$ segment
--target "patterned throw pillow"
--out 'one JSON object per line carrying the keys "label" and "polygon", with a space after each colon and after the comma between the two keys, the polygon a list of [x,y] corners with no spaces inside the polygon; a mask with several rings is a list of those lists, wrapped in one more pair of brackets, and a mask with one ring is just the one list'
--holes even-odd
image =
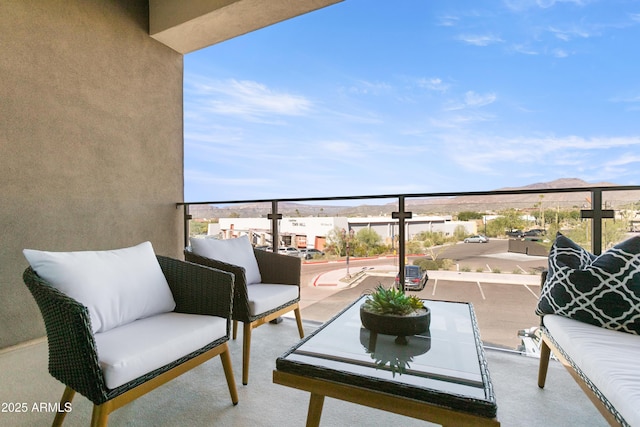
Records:
{"label": "patterned throw pillow", "polygon": [[556,312],[557,305],[554,296],[551,291],[556,289],[551,285],[558,281],[566,280],[566,278],[573,270],[585,268],[595,259],[595,256],[565,236],[558,232],[555,240],[550,250],[548,261],[548,270],[546,279],[542,287],[540,296],[536,312],[537,315],[551,314]]}
{"label": "patterned throw pillow", "polygon": [[558,236],[550,252],[549,259],[549,272],[542,289],[536,313],[540,315],[549,314],[558,314],[601,327],[640,335],[640,235],[620,243],[596,258],[563,236]]}

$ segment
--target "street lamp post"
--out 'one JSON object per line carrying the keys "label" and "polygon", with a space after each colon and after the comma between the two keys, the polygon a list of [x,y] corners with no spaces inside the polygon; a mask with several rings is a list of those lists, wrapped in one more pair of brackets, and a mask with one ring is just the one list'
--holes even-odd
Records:
{"label": "street lamp post", "polygon": [[342,234],[344,241],[345,239],[346,247],[346,278],[351,278],[349,267],[350,255],[350,242],[354,235],[354,230],[350,229],[348,234],[347,234],[345,229],[342,229]]}

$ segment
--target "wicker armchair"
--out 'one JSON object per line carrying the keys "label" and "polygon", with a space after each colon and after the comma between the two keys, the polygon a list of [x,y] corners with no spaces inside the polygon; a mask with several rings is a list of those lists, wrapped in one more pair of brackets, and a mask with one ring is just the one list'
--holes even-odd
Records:
{"label": "wicker armchair", "polygon": [[[49,350],[49,371],[51,375],[66,385],[59,408],[67,408],[77,391],[94,403],[91,426],[105,426],[111,412],[206,361],[220,354],[232,403],[237,404],[238,398],[227,341],[230,334],[230,317],[233,287],[233,276],[227,273],[169,258],[157,256],[162,271],[168,283],[176,304],[174,312],[197,315],[215,316],[226,318],[226,334],[196,351],[192,351],[172,362],[113,389],[108,388],[98,352],[90,317],[87,307],[56,289],[50,283],[39,277],[31,267],[24,270],[23,279],[39,306],[45,323]],[[58,412],[52,425],[62,425],[66,412]]]}
{"label": "wicker armchair", "polygon": [[[299,291],[301,275],[301,262],[299,258],[261,250],[253,249],[262,280],[262,284],[252,284],[248,286],[244,268],[194,254],[191,250],[187,249],[184,256],[187,261],[211,267],[232,273],[235,277],[233,312],[232,316],[233,322],[233,340],[237,337],[238,322],[243,322],[243,368],[242,379],[243,385],[248,385],[251,336],[252,330],[281,316],[290,311],[294,311],[300,338],[304,338],[304,332],[299,305],[300,295]],[[256,300],[259,296],[250,297],[249,290],[258,289],[263,284],[272,284],[294,286],[298,287],[297,297],[276,306],[270,305],[267,310],[255,312],[252,307],[256,307]]]}

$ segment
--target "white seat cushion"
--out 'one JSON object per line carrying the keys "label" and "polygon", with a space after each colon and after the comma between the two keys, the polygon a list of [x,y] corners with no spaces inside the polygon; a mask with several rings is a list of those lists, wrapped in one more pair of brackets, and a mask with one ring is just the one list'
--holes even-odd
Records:
{"label": "white seat cushion", "polygon": [[262,279],[252,246],[247,235],[236,238],[223,240],[207,238],[193,238],[190,240],[192,251],[196,255],[224,262],[244,268],[247,284],[260,283]]}
{"label": "white seat cushion", "polygon": [[53,252],[25,249],[23,253],[36,273],[66,295],[86,306],[89,312],[93,333],[104,332],[137,319],[172,311],[175,307],[173,296],[149,241],[136,246],[122,249],[101,251]]}
{"label": "white seat cushion", "polygon": [[110,390],[156,369],[166,365],[226,335],[226,319],[214,316],[186,314],[171,312],[141,319],[117,328],[95,335],[99,360],[104,374],[106,385]]}
{"label": "white seat cushion", "polygon": [[598,389],[602,392],[621,415],[631,425],[640,426],[640,366],[638,359],[640,352],[640,336],[603,328],[558,315],[544,315],[544,324],[554,339]]}
{"label": "white seat cushion", "polygon": [[271,284],[264,284],[260,283],[247,286],[250,315],[254,316],[272,310],[289,302],[299,297],[299,287],[295,285]]}

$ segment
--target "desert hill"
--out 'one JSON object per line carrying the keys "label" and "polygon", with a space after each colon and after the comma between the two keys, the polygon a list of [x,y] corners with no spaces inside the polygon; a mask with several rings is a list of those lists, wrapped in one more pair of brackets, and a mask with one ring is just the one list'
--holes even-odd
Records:
{"label": "desert hill", "polygon": [[[524,209],[535,209],[541,206],[545,209],[588,208],[591,202],[591,195],[589,191],[572,193],[519,194],[474,195],[429,198],[419,197],[406,199],[406,208],[416,214],[453,214],[464,211],[491,212],[509,208]],[[280,213],[286,216],[298,217],[305,216],[373,216],[388,215],[397,209],[397,202],[384,203],[389,199],[381,199],[379,204],[363,204],[355,206],[335,206],[328,200],[326,205],[317,205],[289,202],[282,202],[278,205]],[[263,202],[221,207],[191,205],[191,212],[194,218],[215,218],[235,216],[242,217],[264,217],[271,211],[271,203]],[[547,182],[536,183],[521,187],[505,187],[494,191],[547,190],[551,189],[616,186],[617,184],[605,182],[591,183],[575,178],[565,178]],[[604,202],[613,207],[640,201],[640,191],[617,191],[604,194]]]}

